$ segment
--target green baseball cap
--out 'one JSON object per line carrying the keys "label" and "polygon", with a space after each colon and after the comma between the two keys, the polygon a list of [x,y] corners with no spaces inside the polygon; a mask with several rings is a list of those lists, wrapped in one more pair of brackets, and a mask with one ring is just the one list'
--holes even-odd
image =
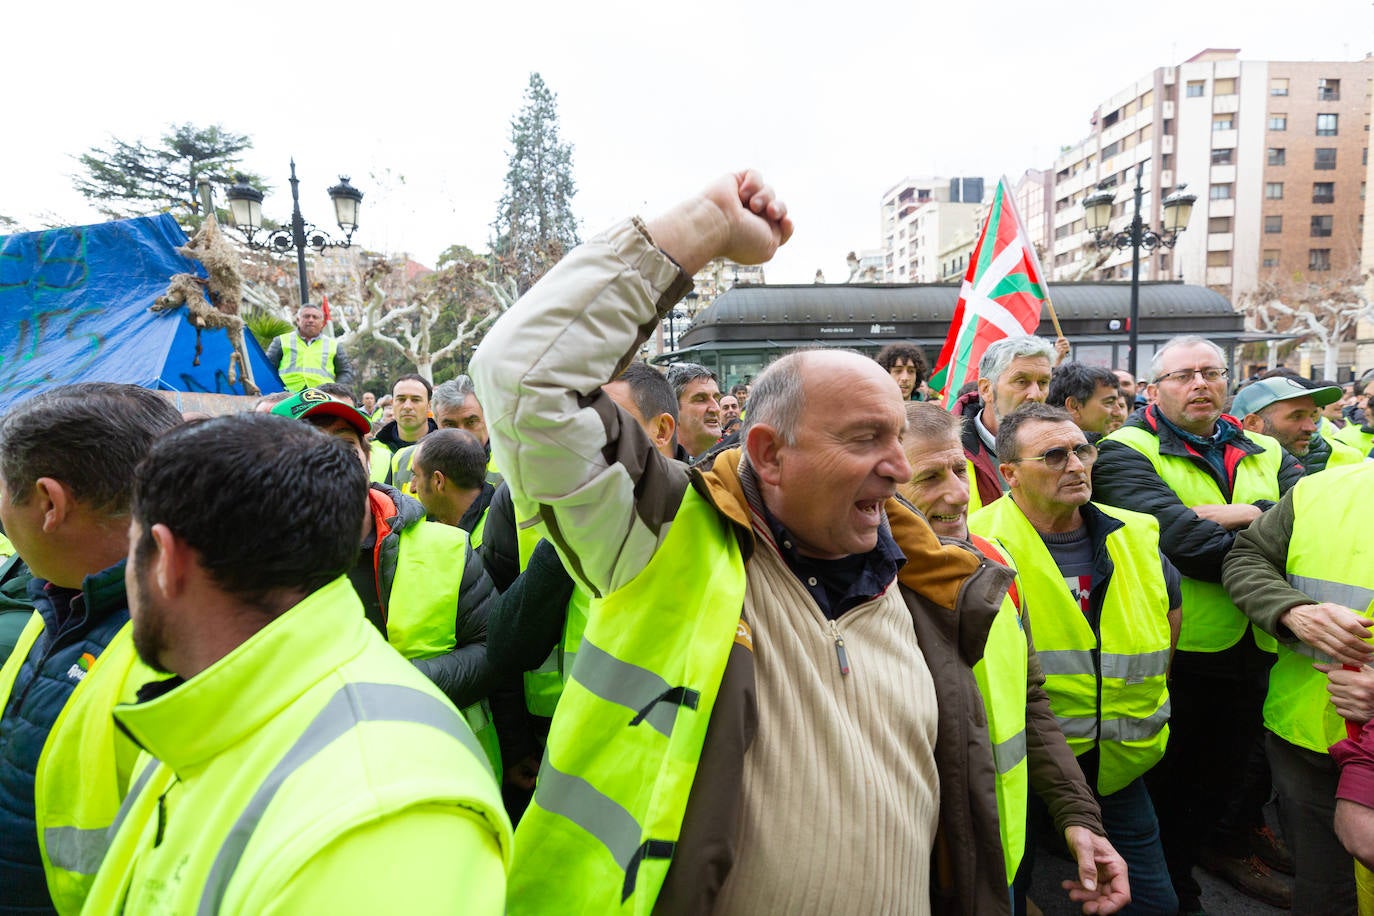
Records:
{"label": "green baseball cap", "polygon": [[1278,376],[1251,382],[1234,397],[1230,414],[1241,419],[1250,414],[1256,413],[1274,403],[1306,396],[1312,397],[1317,407],[1323,407],[1339,399],[1342,395],[1342,389],[1337,386],[1314,387],[1297,378]]}
{"label": "green baseball cap", "polygon": [[361,436],[366,437],[371,431],[371,423],[367,415],[347,403],[335,399],[328,394],[316,388],[308,388],[272,407],[271,413],[292,419],[303,420],[311,416],[330,416],[342,418],[350,424]]}

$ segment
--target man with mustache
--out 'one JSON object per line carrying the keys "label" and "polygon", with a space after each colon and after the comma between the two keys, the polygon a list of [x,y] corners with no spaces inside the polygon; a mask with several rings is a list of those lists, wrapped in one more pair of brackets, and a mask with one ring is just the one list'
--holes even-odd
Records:
{"label": "man with mustache", "polygon": [[1001,419],[996,448],[1009,495],[973,515],[970,530],[995,540],[1017,566],[1051,708],[1100,805],[1107,838],[1126,860],[1132,895],[1131,913],[1171,916],[1179,909],[1159,840],[1157,818],[1142,776],[1162,758],[1168,737],[1167,665],[1178,634],[1180,600],[1177,570],[1160,554],[1158,524],[1147,515],[1091,504],[1090,470],[1097,453],[1070,415],[1061,408],[1029,403]]}
{"label": "man with mustache", "polygon": [[1171,739],[1164,759],[1148,778],[1158,810],[1162,839],[1182,911],[1200,910],[1200,890],[1190,871],[1205,851],[1207,866],[1250,895],[1283,906],[1292,893],[1256,858],[1250,826],[1227,821],[1230,809],[1256,807],[1241,800],[1246,757],[1261,735],[1261,711],[1272,657],[1258,647],[1245,618],[1220,583],[1222,564],[1239,532],[1302,478],[1302,466],[1272,437],[1245,433],[1235,419],[1223,415],[1228,375],[1224,353],[1209,340],[1191,334],[1168,340],[1151,359],[1148,395],[1155,401],[1102,441],[1091,479],[1098,502],[1154,516],[1159,521],[1161,549],[1182,575],[1183,619],[1171,676]]}

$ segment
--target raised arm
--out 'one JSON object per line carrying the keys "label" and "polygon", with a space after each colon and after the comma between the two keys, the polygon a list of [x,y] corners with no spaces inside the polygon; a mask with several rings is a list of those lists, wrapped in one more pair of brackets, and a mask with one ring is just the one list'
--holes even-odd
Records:
{"label": "raised arm", "polygon": [[648,223],[628,220],[574,250],[504,315],[490,331],[472,365],[472,374],[487,415],[493,453],[512,491],[518,526],[537,518],[572,574],[599,595],[626,583],[645,566],[660,542],[688,484],[684,467],[659,456],[639,426],[627,422],[600,388],[627,364],[661,318],[692,286],[691,276],[715,256],[752,264],[767,260],[793,231],[784,206],[754,171],[722,177],[703,192]]}

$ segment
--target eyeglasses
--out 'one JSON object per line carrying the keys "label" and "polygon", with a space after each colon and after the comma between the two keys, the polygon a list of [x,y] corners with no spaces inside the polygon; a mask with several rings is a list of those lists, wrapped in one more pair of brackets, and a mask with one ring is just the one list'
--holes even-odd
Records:
{"label": "eyeglasses", "polygon": [[1052,471],[1060,471],[1065,468],[1071,453],[1085,466],[1094,463],[1099,450],[1093,445],[1085,442],[1077,445],[1071,449],[1062,446],[1051,448],[1041,455],[1013,459],[1013,463],[1024,461],[1043,461],[1046,468]]}
{"label": "eyeglasses", "polygon": [[1195,376],[1200,375],[1205,382],[1212,383],[1227,378],[1229,373],[1227,369],[1219,367],[1206,367],[1195,369],[1183,369],[1163,374],[1154,380],[1155,384],[1166,382],[1191,382]]}

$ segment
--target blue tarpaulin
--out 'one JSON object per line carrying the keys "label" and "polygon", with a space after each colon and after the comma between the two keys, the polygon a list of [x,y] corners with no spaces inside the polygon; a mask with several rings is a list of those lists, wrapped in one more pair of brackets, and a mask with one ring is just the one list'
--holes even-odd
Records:
{"label": "blue tarpaulin", "polygon": [[[175,251],[188,240],[171,215],[156,216],[0,237],[0,412],[16,402],[53,386],[84,381],[126,382],[153,389],[244,395],[242,380],[229,385],[231,345],[224,329],[200,332],[201,355],[196,356],[196,334],[184,306],[168,312],[153,312],[148,309],[166,291],[170,277],[178,272],[205,276],[203,266]],[[245,330],[245,340],[255,382],[265,393],[283,390],[279,380],[253,336]]]}

